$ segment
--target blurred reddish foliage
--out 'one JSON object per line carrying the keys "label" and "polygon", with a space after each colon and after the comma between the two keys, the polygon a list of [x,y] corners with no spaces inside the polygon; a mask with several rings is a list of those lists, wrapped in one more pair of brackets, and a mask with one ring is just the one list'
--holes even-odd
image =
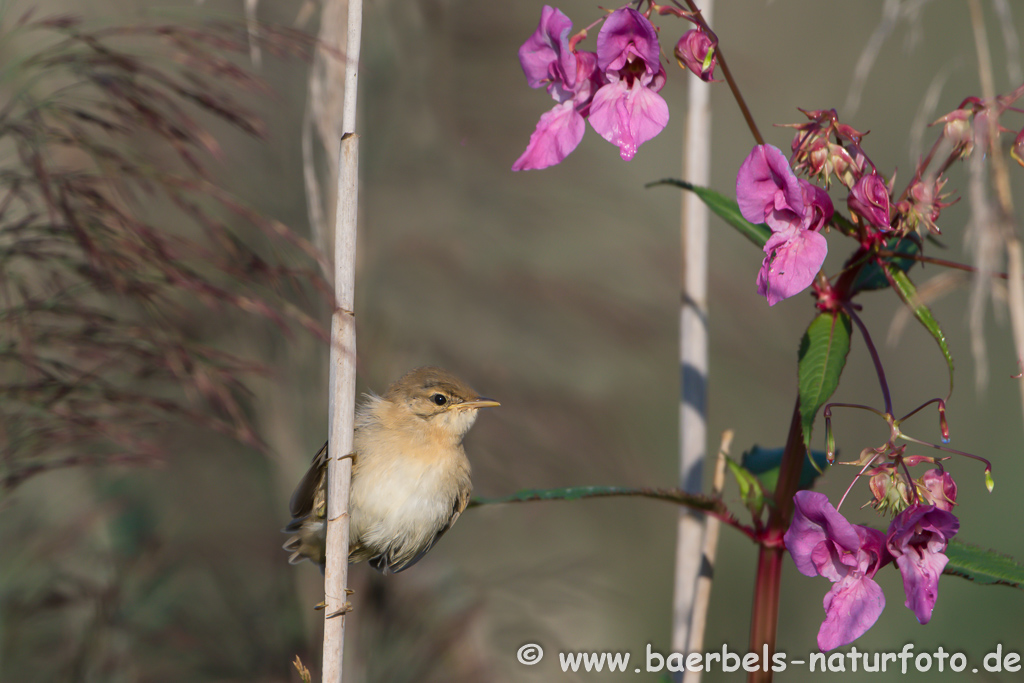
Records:
{"label": "blurred reddish foliage", "polygon": [[[90,29],[77,17],[61,16],[31,22],[29,14],[6,31],[5,42],[28,46],[0,77],[0,84],[10,95],[0,111],[0,142],[9,161],[0,170],[0,458],[0,485],[8,490],[42,471],[85,463],[147,461],[161,457],[160,432],[172,421],[184,419],[259,447],[263,444],[245,415],[243,378],[266,370],[240,356],[195,342],[182,322],[197,301],[221,314],[234,309],[266,318],[288,335],[297,325],[323,337],[323,330],[295,301],[330,300],[322,256],[290,228],[244,205],[215,183],[205,163],[222,153],[210,126],[226,123],[252,136],[263,137],[264,125],[239,97],[270,94],[267,85],[234,61],[247,55],[253,37],[241,27],[226,24],[137,26]],[[266,26],[259,33],[260,48],[272,55],[309,58],[314,40],[303,34]],[[264,235],[240,235],[235,232],[254,225]]]}

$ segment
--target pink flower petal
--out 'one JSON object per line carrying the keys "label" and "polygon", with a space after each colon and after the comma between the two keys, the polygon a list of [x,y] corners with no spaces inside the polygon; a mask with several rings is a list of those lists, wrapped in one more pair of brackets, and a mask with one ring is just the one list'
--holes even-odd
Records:
{"label": "pink flower petal", "polygon": [[904,605],[913,611],[920,624],[929,623],[936,601],[939,578],[949,558],[943,553],[930,553],[917,549],[912,549],[896,558],[895,562],[902,576],[906,598]]}
{"label": "pink flower petal", "polygon": [[551,77],[553,68],[564,79],[575,79],[576,75],[575,57],[568,45],[568,36],[572,26],[571,20],[559,10],[548,6],[544,6],[538,28],[519,49],[520,62],[531,88],[543,87]]}
{"label": "pink flower petal", "polygon": [[633,88],[628,88],[626,82],[620,80],[601,87],[595,95],[590,110],[589,120],[595,131],[608,141],[618,146],[622,160],[631,160],[640,145],[658,135],[667,125],[669,118],[668,105],[662,97],[634,80]]}
{"label": "pink flower petal", "polygon": [[792,522],[784,537],[785,544],[800,572],[808,576],[821,575],[835,584],[823,600],[826,617],[819,630],[818,643],[821,650],[827,651],[851,642],[868,630],[875,622],[884,608],[885,602],[881,589],[873,580],[874,573],[891,559],[885,549],[885,536],[878,530],[849,523],[829,502],[825,495],[809,491],[800,491],[794,497],[795,510]]}
{"label": "pink flower petal", "polygon": [[817,640],[820,651],[828,651],[852,642],[869,630],[877,620],[885,606],[885,598],[880,586],[869,578],[851,575],[834,584],[823,600],[826,617],[819,630]]}
{"label": "pink flower petal", "polygon": [[767,298],[768,304],[772,305],[801,292],[810,286],[821,267],[827,254],[827,241],[820,233],[803,230],[794,230],[787,233],[778,231],[769,239],[764,248],[767,255],[758,274],[757,283],[758,293]]}
{"label": "pink flower petal", "polygon": [[784,537],[786,547],[792,556],[798,571],[807,576],[818,576],[819,572],[812,557],[815,547],[827,540],[831,540],[847,551],[857,550],[861,542],[854,526],[833,507],[824,494],[810,491],[799,491],[794,497],[795,513],[791,524]]}
{"label": "pink flower petal", "polygon": [[799,224],[804,217],[805,207],[802,188],[784,155],[778,148],[770,145],[760,145],[755,147],[742,164],[737,175],[736,196],[741,212],[745,219],[753,223],[766,223],[775,231],[784,230],[794,224]]}
{"label": "pink flower petal", "polygon": [[516,161],[512,167],[512,171],[542,169],[559,163],[578,146],[586,127],[584,118],[575,110],[574,103],[570,100],[557,105],[549,111],[542,115],[524,153]]}
{"label": "pink flower petal", "polygon": [[958,532],[959,522],[954,515],[933,505],[913,505],[899,514],[890,525],[887,541],[887,548],[894,558],[902,576],[906,598],[905,606],[912,610],[920,623],[927,623],[930,619],[937,597],[937,587],[940,575],[949,558],[944,555],[949,540]]}
{"label": "pink flower petal", "polygon": [[597,37],[597,51],[599,68],[603,71],[619,71],[636,58],[643,60],[646,72],[652,76],[658,70],[660,62],[660,47],[658,42],[657,33],[648,19],[634,9],[622,8],[611,13],[605,21]]}
{"label": "pink flower petal", "polygon": [[803,179],[799,179],[805,206],[805,211],[802,226],[805,229],[817,232],[821,230],[834,214],[834,208],[830,197],[825,190]]}

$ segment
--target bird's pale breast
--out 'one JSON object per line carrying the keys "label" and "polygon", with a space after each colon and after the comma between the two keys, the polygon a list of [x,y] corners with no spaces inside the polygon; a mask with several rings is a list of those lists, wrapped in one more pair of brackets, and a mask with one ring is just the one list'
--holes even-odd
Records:
{"label": "bird's pale breast", "polygon": [[356,435],[355,450],[357,454],[353,472],[350,506],[350,531],[353,545],[361,546],[351,560],[360,561],[385,553],[389,556],[389,564],[403,564],[427,549],[440,531],[450,525],[454,514],[462,509],[471,489],[469,461],[459,443],[440,444],[424,436],[424,430],[382,430],[372,423],[361,425]]}

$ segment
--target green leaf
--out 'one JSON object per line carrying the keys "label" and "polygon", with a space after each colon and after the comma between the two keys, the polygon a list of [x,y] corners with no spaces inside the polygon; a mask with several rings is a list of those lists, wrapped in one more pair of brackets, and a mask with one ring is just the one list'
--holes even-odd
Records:
{"label": "green leaf", "polygon": [[645,188],[660,185],[670,185],[682,188],[693,192],[707,205],[710,210],[736,229],[759,248],[763,248],[768,239],[772,235],[770,228],[764,224],[754,224],[748,221],[743,217],[735,200],[728,198],[709,188],[693,185],[685,181],[676,179],[665,179],[646,184]]}
{"label": "green leaf", "polygon": [[852,324],[848,314],[825,312],[818,315],[811,323],[801,341],[798,357],[798,383],[803,434],[805,446],[809,447],[814,421],[818,411],[832,395],[837,387],[850,347]]}
{"label": "green leaf", "polygon": [[953,387],[954,363],[944,335],[929,308],[920,302],[916,289],[905,272],[901,271],[895,264],[889,264],[888,271],[894,284],[894,288],[901,299],[913,312],[916,317],[937,342],[948,365],[951,395]]}
{"label": "green leaf", "polygon": [[[860,271],[851,286],[851,295],[861,291],[869,291],[889,288],[889,280],[879,264],[875,261],[865,265]],[[885,249],[901,254],[916,255],[920,253],[922,247],[915,241],[908,238],[892,238],[886,244]],[[907,258],[890,257],[889,263],[893,264],[905,273],[917,262],[913,259]]]}
{"label": "green leaf", "polygon": [[947,546],[946,555],[949,559],[943,573],[962,577],[977,583],[988,585],[999,584],[1011,586],[1020,589],[1024,589],[1024,566],[1011,557],[975,546],[953,540]]}
{"label": "green leaf", "polygon": [[760,518],[764,503],[764,493],[761,482],[754,474],[731,458],[726,457],[726,463],[736,480],[740,490],[740,495],[747,507],[755,518]]}
{"label": "green leaf", "polygon": [[719,499],[700,495],[689,494],[677,489],[651,488],[639,488],[612,486],[579,486],[554,489],[539,489],[523,490],[509,496],[494,498],[476,498],[470,501],[470,507],[493,504],[539,501],[550,501],[559,500],[568,501],[596,497],[644,497],[671,502],[698,510],[722,512],[726,509]]}
{"label": "green leaf", "polygon": [[[757,477],[766,492],[774,491],[778,480],[784,448],[766,449],[756,445],[742,455],[741,464]],[[798,489],[809,489],[827,466],[826,452],[814,450],[810,452],[810,456],[804,460],[798,485]]]}

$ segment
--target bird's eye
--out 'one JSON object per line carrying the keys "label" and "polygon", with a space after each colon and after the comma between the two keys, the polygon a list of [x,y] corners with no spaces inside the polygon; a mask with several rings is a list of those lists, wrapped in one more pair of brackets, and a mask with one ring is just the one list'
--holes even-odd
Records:
{"label": "bird's eye", "polygon": [[445,405],[448,401],[447,397],[440,393],[436,393],[432,395],[431,399],[436,405],[441,406]]}

